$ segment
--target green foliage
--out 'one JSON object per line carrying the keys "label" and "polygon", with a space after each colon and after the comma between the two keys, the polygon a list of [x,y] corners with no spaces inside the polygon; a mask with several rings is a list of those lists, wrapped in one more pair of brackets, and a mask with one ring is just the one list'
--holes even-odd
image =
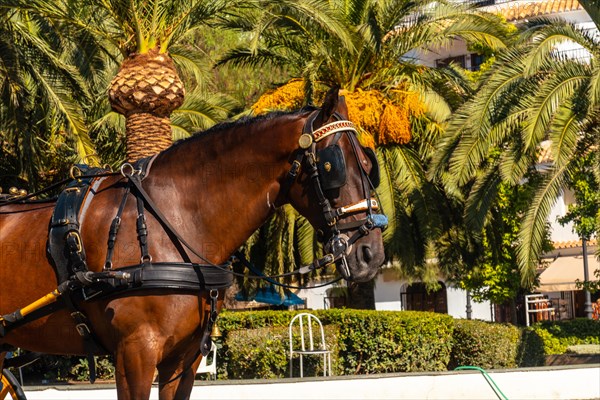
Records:
{"label": "green foliage", "polygon": [[559,218],[559,222],[564,225],[573,221],[574,230],[580,238],[588,240],[596,234],[598,228],[596,219],[600,212],[600,184],[597,180],[595,175],[590,173],[598,157],[597,152],[590,152],[584,156],[573,160],[573,168],[567,180],[568,186],[574,191],[576,203],[569,205],[568,212],[563,216]]}
{"label": "green foliage", "polygon": [[600,321],[596,321],[588,319],[574,319],[576,320],[561,321],[557,322],[545,321],[523,329],[519,350],[518,363],[519,367],[540,366],[545,365],[546,355],[562,354],[566,353],[569,346],[585,344],[600,344]]}
{"label": "green foliage", "polygon": [[[218,375],[232,379],[255,379],[284,378],[289,376],[289,333],[287,327],[268,327],[255,329],[230,331],[227,341],[228,355],[227,360],[226,373]],[[327,347],[332,353],[332,370],[336,372],[336,360],[338,337],[338,326],[329,325],[324,327]],[[322,355],[304,357],[304,376],[317,376],[323,374],[323,369]],[[300,375],[298,358],[294,358],[294,376]],[[293,348],[300,348],[297,342]],[[293,338],[298,341],[298,337]]]}
{"label": "green foliage", "polygon": [[600,269],[596,269],[593,274],[596,280],[582,281],[578,279],[577,279],[575,283],[576,283],[576,287],[580,290],[586,290],[590,292],[591,293],[595,293],[599,291],[600,291]]}
{"label": "green foliage", "polygon": [[540,337],[543,343],[545,355],[558,354],[562,354],[566,352],[568,346],[582,344],[600,344],[600,321],[581,318],[579,319],[555,322],[545,321],[528,328]]}
{"label": "green foliage", "polygon": [[[326,327],[326,336],[337,337],[337,348],[333,346],[334,355],[333,359],[336,372],[343,374],[367,374],[388,372],[445,370],[449,360],[452,341],[453,320],[450,316],[441,314],[413,312],[383,312],[359,310],[334,309],[313,311],[321,320]],[[287,327],[295,312],[223,312],[218,321],[219,326],[224,335],[225,360],[219,362],[228,363],[227,376],[242,376],[244,372],[232,370],[233,365],[259,365],[259,361],[242,360],[239,355],[235,353],[235,364],[227,359],[233,356],[232,349],[240,343],[246,346],[256,340],[270,340],[275,333],[267,330],[264,337],[251,332],[252,338],[240,339],[238,335],[245,335],[240,328]],[[280,357],[275,359],[275,364],[269,367],[260,365],[261,372],[271,371],[275,374],[281,371]],[[261,354],[266,345],[253,344],[252,347],[261,348],[256,352]],[[229,332],[239,332],[234,335],[234,341],[230,343]],[[281,351],[278,345],[271,345],[277,351]],[[250,352],[246,351],[244,357],[248,357]]]}
{"label": "green foliage", "polygon": [[[96,357],[96,375],[97,379],[109,380],[115,378],[115,368],[112,361],[112,358],[107,356]],[[88,381],[90,376],[89,371],[89,364],[87,358],[80,358],[78,363],[71,367],[69,373],[69,378],[79,381]]]}
{"label": "green foliage", "polygon": [[513,368],[517,366],[517,350],[521,334],[519,328],[511,325],[492,323],[475,320],[456,320],[453,338],[453,343],[449,369],[453,369],[459,366],[465,366],[469,365],[476,366],[486,369],[507,368]]}
{"label": "green foliage", "polygon": [[598,63],[582,62],[565,57],[557,57],[555,51],[559,43],[577,42],[591,53],[591,60],[595,60],[600,49],[598,40],[581,27],[562,21],[536,19],[525,24],[516,45],[496,53],[496,62],[483,75],[476,95],[454,113],[440,143],[434,161],[434,168],[439,174],[443,171],[447,188],[454,190],[463,190],[467,197],[466,219],[482,225],[489,219],[492,203],[489,189],[494,189],[500,181],[514,185],[525,181],[527,175],[539,161],[539,148],[543,141],[550,140],[551,162],[546,163],[542,179],[535,184],[535,191],[521,220],[517,244],[517,261],[525,286],[534,282],[540,254],[544,252],[545,225],[553,204],[561,194],[576,159],[589,153],[598,140],[598,75]]}
{"label": "green foliage", "polygon": [[[236,330],[229,332],[227,342],[228,353],[226,369],[228,373],[224,376],[231,379],[276,378],[282,378],[286,376],[287,364],[287,333],[283,327],[275,328],[263,328],[244,330]],[[221,367],[221,361],[217,366]]]}
{"label": "green foliage", "polygon": [[[72,356],[65,356],[43,355],[40,359],[22,368],[26,383],[38,384],[42,380],[53,382],[60,381],[60,382],[73,380],[78,381],[85,381],[89,380],[89,370],[87,358]],[[111,356],[96,356],[96,373],[97,379],[106,380],[110,380],[114,379],[115,369]]]}
{"label": "green foliage", "polygon": [[332,309],[321,320],[338,324],[340,328],[340,358],[344,374],[368,374],[372,373],[444,370],[448,362],[451,348],[451,337],[453,329],[452,317],[443,314],[416,312],[396,312]]}
{"label": "green foliage", "polygon": [[519,367],[524,367],[541,366],[545,365],[545,360],[544,341],[537,332],[530,328],[526,328],[522,330],[521,339],[518,348],[517,362]]}
{"label": "green foliage", "polygon": [[[485,249],[482,258],[459,275],[461,287],[470,290],[475,301],[489,300],[497,304],[504,304],[515,298],[519,292],[530,290],[535,281],[530,284],[524,282],[518,267],[518,259],[517,246],[522,218],[528,206],[532,195],[533,185],[538,178],[537,174],[533,173],[528,175],[528,182],[523,184],[515,185],[504,183],[499,183],[494,190],[495,197],[491,204],[489,221],[483,229],[482,243]],[[543,240],[543,250],[548,251],[552,249],[549,229],[546,228]]]}
{"label": "green foliage", "polygon": [[[546,355],[565,352],[568,346],[576,344],[600,344],[600,322],[585,319],[556,322],[546,322],[524,329],[510,325],[471,320],[455,320],[447,315],[422,312],[397,312],[332,309],[312,311],[329,329],[335,327],[334,332],[327,330],[326,335],[337,335],[337,347],[334,352],[335,372],[343,375],[414,371],[435,371],[451,369],[461,365],[473,365],[488,369],[540,366],[544,365]],[[219,367],[226,366],[228,376],[241,376],[264,377],[276,373],[285,375],[284,354],[287,348],[287,325],[296,312],[224,312],[218,320],[219,326],[225,334],[223,338],[227,350],[219,359]],[[238,371],[237,367],[261,370],[261,375],[246,375],[248,371]],[[243,364],[236,355],[235,366],[229,361],[236,347],[235,354],[244,354]],[[234,340],[226,333],[228,329],[235,333]],[[264,354],[268,351],[275,351],[277,355]],[[252,328],[248,333],[240,329]],[[220,376],[226,376],[224,371],[220,371]],[[243,351],[237,347],[247,347]]]}

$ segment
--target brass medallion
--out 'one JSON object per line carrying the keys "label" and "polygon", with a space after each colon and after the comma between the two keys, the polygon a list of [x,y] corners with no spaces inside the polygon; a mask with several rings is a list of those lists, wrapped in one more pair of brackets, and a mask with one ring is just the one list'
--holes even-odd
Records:
{"label": "brass medallion", "polygon": [[304,149],[306,149],[312,145],[313,139],[311,135],[306,133],[305,133],[301,135],[299,139],[299,146]]}

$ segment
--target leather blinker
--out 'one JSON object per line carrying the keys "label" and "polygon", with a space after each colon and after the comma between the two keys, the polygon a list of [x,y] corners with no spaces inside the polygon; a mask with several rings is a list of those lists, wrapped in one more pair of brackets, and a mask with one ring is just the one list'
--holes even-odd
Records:
{"label": "leather blinker", "polygon": [[346,165],[343,153],[339,145],[335,144],[324,148],[317,152],[317,166],[322,187],[323,190],[337,189],[343,186],[346,182]]}

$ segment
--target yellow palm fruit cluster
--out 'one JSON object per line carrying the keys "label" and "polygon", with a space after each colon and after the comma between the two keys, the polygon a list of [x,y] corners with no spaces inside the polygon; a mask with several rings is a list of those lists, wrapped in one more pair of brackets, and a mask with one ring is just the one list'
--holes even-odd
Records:
{"label": "yellow palm fruit cluster", "polygon": [[382,114],[378,134],[378,144],[404,144],[409,142],[411,138],[411,117],[418,117],[424,114],[425,110],[425,105],[420,101],[418,93],[406,91],[395,91],[394,96],[394,101],[388,101]]}
{"label": "yellow palm fruit cluster", "polygon": [[[405,144],[411,140],[411,117],[420,116],[426,111],[417,93],[403,90],[395,90],[385,96],[382,92],[375,90],[364,90],[358,89],[352,93],[345,90],[339,91],[345,98],[348,109],[348,117],[357,127],[359,131],[359,139],[362,145],[373,148],[377,145],[396,144]],[[255,115],[276,110],[290,110],[299,108],[303,105],[304,93],[304,81],[300,79],[293,79],[286,84],[276,89],[263,94],[251,108]],[[317,97],[323,94],[317,92]]]}
{"label": "yellow palm fruit cluster", "polygon": [[359,89],[354,92],[346,92],[342,93],[346,98],[350,120],[354,122],[361,130],[361,145],[372,147],[376,144],[380,145],[391,144],[404,144],[410,141],[411,135],[410,120],[411,116],[420,116],[426,111],[417,93],[397,90],[391,93],[391,98],[376,90],[363,91]]}
{"label": "yellow palm fruit cluster", "polygon": [[340,91],[345,98],[348,110],[348,118],[358,127],[359,133],[359,140],[362,145],[367,147],[376,148],[375,135],[378,131],[380,123],[380,117],[385,108],[385,98],[381,92],[372,90],[366,91],[359,89],[354,92]]}
{"label": "yellow palm fruit cluster", "polygon": [[256,103],[251,107],[254,114],[258,115],[277,110],[291,110],[301,108],[303,104],[304,94],[304,81],[301,79],[293,79],[284,85],[276,89],[267,92],[260,96]]}

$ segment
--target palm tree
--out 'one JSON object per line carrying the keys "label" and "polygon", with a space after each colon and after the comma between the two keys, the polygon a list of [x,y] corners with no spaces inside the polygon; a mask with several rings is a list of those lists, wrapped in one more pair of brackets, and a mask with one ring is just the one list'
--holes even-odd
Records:
{"label": "palm tree", "polygon": [[[431,200],[440,197],[439,190],[427,182],[424,167],[433,150],[429,145],[441,129],[441,122],[449,116],[452,104],[445,96],[453,89],[453,93],[465,91],[461,81],[451,69],[444,71],[435,70],[419,64],[409,56],[412,52],[443,45],[456,38],[479,43],[494,49],[503,47],[505,28],[496,17],[454,5],[426,0],[412,1],[389,1],[354,0],[346,1],[312,2],[320,5],[336,21],[344,27],[343,32],[319,29],[318,24],[302,24],[306,20],[292,19],[274,10],[277,6],[265,0],[264,12],[239,20],[230,20],[231,25],[254,34],[251,46],[237,48],[222,60],[237,65],[258,65],[270,63],[292,69],[292,75],[303,79],[305,99],[310,101],[318,94],[320,85],[341,87],[348,103],[351,120],[359,126],[362,144],[373,146],[376,142],[383,172],[382,186],[378,191],[384,209],[390,218],[390,226],[385,234],[388,257],[401,260],[404,266],[423,265],[427,240],[435,232],[440,213],[436,207],[445,203]],[[302,90],[290,90],[291,82],[270,95],[274,97],[283,92],[283,100],[258,102],[253,109],[296,106]]]}
{"label": "palm tree", "polygon": [[[184,102],[185,88],[179,73],[193,77],[196,85],[201,85],[202,71],[199,67],[202,55],[186,42],[199,28],[217,20],[235,7],[240,7],[242,2],[233,0],[143,1],[110,0],[99,2],[82,0],[51,2],[33,0],[20,7],[28,7],[58,23],[69,36],[80,40],[78,52],[91,58],[104,57],[106,67],[118,66],[119,70],[110,83],[108,95],[112,109],[126,117],[127,158],[133,160],[152,154],[170,145],[172,141],[170,114]],[[195,96],[195,103],[199,102],[199,96]]]}
{"label": "palm tree", "polygon": [[30,191],[52,181],[61,167],[61,158],[73,154],[72,162],[86,160],[92,164],[97,160],[93,157],[95,150],[86,130],[84,109],[91,101],[91,96],[81,75],[65,58],[66,49],[55,26],[46,19],[28,10],[8,7],[3,0],[0,4],[0,62],[0,123],[2,158],[2,185],[26,185]]}
{"label": "palm tree", "polygon": [[[546,220],[552,206],[572,171],[575,159],[598,147],[600,132],[600,44],[597,35],[565,22],[543,20],[527,24],[516,47],[499,55],[493,67],[483,78],[477,96],[454,115],[441,145],[443,149],[435,156],[436,171],[447,171],[445,176],[447,185],[453,188],[464,188],[469,191],[466,203],[466,218],[472,229],[479,230],[485,223],[491,202],[495,197],[499,181],[518,185],[525,175],[533,172],[538,159],[538,147],[542,141],[550,139],[553,164],[542,176],[523,221],[519,236],[518,261],[524,283],[532,283],[538,259],[542,250]],[[556,44],[574,41],[590,54],[584,61],[567,58],[556,51]]]}

